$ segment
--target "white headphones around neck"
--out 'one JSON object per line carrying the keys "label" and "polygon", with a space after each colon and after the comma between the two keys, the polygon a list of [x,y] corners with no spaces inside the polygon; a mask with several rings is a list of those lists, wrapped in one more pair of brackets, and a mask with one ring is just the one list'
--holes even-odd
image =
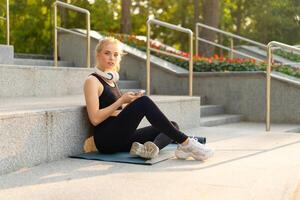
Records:
{"label": "white headphones around neck", "polygon": [[98,68],[96,66],[95,68],[95,72],[99,75],[109,80],[113,80],[115,82],[119,81],[119,73],[115,71],[108,71],[104,72]]}

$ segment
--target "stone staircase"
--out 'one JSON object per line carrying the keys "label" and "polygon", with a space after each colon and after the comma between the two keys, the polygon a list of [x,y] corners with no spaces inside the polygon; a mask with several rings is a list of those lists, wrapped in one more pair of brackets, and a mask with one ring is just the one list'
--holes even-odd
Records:
{"label": "stone staircase", "polygon": [[226,114],[225,111],[224,107],[220,105],[201,105],[200,110],[201,114],[200,125],[208,127],[221,125],[226,124],[239,122],[243,120],[243,115],[235,114]]}
{"label": "stone staircase", "polygon": [[[14,171],[25,167],[29,167],[44,163],[66,158],[70,155],[78,154],[87,151],[85,146],[86,141],[90,139],[91,127],[86,112],[82,86],[85,79],[88,75],[93,72],[93,69],[75,67],[72,62],[61,61],[58,63],[64,67],[53,67],[53,61],[49,58],[45,58],[41,56],[23,56],[14,57],[14,63],[0,64],[0,147],[1,151],[0,160],[0,175]],[[239,115],[230,115],[224,114],[224,107],[216,105],[208,105],[200,106],[200,97],[156,95],[149,96],[158,106],[169,119],[177,122],[182,130],[188,129],[201,126],[214,126],[226,123],[238,122],[243,117]],[[142,89],[138,80],[126,80],[121,78],[118,84],[122,92],[139,90]],[[138,128],[150,125],[148,121],[144,118]]]}
{"label": "stone staircase", "polygon": [[[52,67],[52,60],[41,58],[22,58],[15,59],[14,64],[0,64],[0,148],[1,152],[0,157],[0,175],[18,170],[22,168],[30,167],[44,163],[66,158],[70,155],[78,154],[86,151],[85,145],[87,140],[90,139],[91,127],[87,116],[82,86],[84,81],[88,74],[92,73],[94,69],[75,67],[69,62],[61,61],[60,64],[68,66],[62,67]],[[182,129],[198,127],[200,122],[200,97],[153,95],[149,96],[156,103],[169,119],[177,122]],[[118,84],[122,92],[138,90],[141,89],[139,81],[121,79]],[[150,125],[148,121],[144,118],[138,128]]]}

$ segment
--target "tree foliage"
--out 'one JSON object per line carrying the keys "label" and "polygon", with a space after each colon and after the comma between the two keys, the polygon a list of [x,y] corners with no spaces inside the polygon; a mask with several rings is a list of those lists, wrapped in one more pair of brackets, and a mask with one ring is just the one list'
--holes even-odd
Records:
{"label": "tree foliage", "polygon": [[[222,29],[236,33],[264,43],[274,40],[291,44],[300,44],[300,5],[299,0],[220,0],[221,4],[219,26]],[[52,5],[55,0],[10,0],[10,13],[11,43],[15,48],[15,52],[51,54],[53,49],[53,24],[52,20],[53,10]],[[188,28],[194,30],[194,0],[132,0],[131,11],[131,34],[140,35],[146,35],[146,22],[148,15],[153,15],[155,18]],[[88,9],[91,13],[91,28],[97,31],[119,33],[121,28],[121,0],[66,0],[64,1]],[[188,36],[177,32],[153,26],[152,38],[157,38],[168,44],[172,45],[183,50],[187,51],[188,47]],[[61,25],[68,28],[85,28],[85,16],[68,10],[60,9],[59,12]],[[5,44],[5,23],[0,19],[0,43]],[[199,19],[203,22],[203,1],[198,2]],[[5,16],[5,0],[0,0],[0,16]]]}

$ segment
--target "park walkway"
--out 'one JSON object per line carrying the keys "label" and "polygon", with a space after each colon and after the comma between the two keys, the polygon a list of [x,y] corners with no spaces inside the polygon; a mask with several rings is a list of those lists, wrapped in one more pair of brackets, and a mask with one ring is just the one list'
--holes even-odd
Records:
{"label": "park walkway", "polygon": [[91,200],[96,199],[116,199],[121,200],[126,199],[130,200],[135,199],[152,200],[157,199],[220,200],[265,200],[300,199],[300,161],[299,157],[300,141],[300,134],[283,132],[284,130],[292,128],[292,126],[282,125],[275,125],[271,133],[263,133],[263,124],[247,123],[237,123],[239,124],[224,125],[216,127],[202,127],[185,130],[191,135],[205,135],[208,139],[208,145],[216,149],[215,156],[211,159],[205,162],[190,160],[185,161],[173,159],[150,166],[73,159],[69,158],[24,169],[4,175],[0,177],[0,199],[11,200],[44,199],[42,200],[79,199]]}

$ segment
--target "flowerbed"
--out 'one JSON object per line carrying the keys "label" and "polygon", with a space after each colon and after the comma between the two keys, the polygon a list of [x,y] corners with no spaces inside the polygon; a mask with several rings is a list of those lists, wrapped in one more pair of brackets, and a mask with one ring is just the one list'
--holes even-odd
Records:
{"label": "flowerbed", "polygon": [[[266,62],[258,62],[253,59],[248,59],[234,58],[232,59],[216,55],[210,58],[202,57],[198,55],[193,55],[193,70],[196,72],[218,72],[241,71],[265,71],[266,67]],[[124,43],[128,45],[143,51],[146,51],[146,42],[145,38],[140,38],[134,35],[117,34],[111,33],[103,33],[101,34],[113,36],[118,39]],[[157,49],[162,50],[187,58],[189,58],[189,54],[185,52],[177,50],[163,44],[151,41],[150,46]],[[188,69],[189,67],[189,62],[185,60],[176,58],[175,57],[163,55],[155,52],[150,53],[183,68]],[[292,68],[288,66],[279,65],[273,67],[274,70],[288,75],[300,78],[300,69]]]}
{"label": "flowerbed", "polygon": [[280,49],[276,49],[278,50],[274,50],[274,54],[275,54],[282,57],[295,62],[300,62],[300,55],[290,52],[284,51]]}

